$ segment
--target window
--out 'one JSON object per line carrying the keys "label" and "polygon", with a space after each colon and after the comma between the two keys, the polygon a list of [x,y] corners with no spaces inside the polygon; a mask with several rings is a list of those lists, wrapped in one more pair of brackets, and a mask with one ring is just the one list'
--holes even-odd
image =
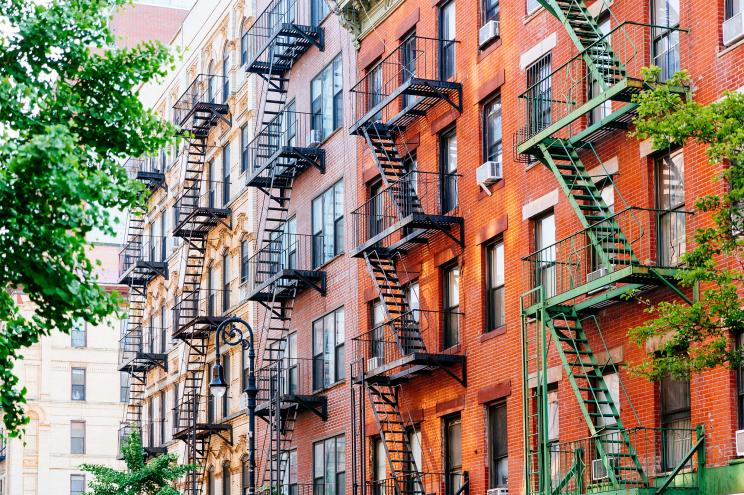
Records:
{"label": "window", "polygon": [[373,463],[373,474],[374,486],[373,495],[386,495],[385,486],[385,481],[387,477],[387,460],[385,446],[380,436],[371,438],[372,443]]}
{"label": "window", "polygon": [[86,372],[85,368],[71,368],[71,400],[78,401],[86,401]]}
{"label": "window", "polygon": [[483,115],[484,157],[485,161],[493,161],[502,164],[502,114],[500,97],[496,97],[488,102],[484,106]]}
{"label": "window", "polygon": [[487,326],[486,330],[490,331],[505,325],[505,318],[504,261],[504,245],[503,240],[499,240],[486,246],[486,298]]}
{"label": "window", "polygon": [[459,271],[459,267],[456,262],[447,266],[442,269],[443,304],[444,316],[443,348],[447,349],[459,343],[459,280],[460,276]]}
{"label": "window", "polygon": [[248,43],[249,45],[248,36],[248,30],[244,24],[241,26],[240,49],[240,59],[241,67],[248,63]]}
{"label": "window", "polygon": [[744,13],[744,0],[725,0],[725,19],[727,20],[732,18],[737,15]]}
{"label": "window", "polygon": [[223,76],[222,85],[222,103],[226,103],[228,99],[230,92],[230,82],[229,78],[230,60],[229,45],[226,44],[223,50],[222,67],[222,78]]}
{"label": "window", "polygon": [[459,413],[458,414],[444,418],[444,439],[445,443],[444,448],[445,455],[446,487],[445,491],[447,495],[453,495],[459,491],[462,485],[462,436],[461,419]]}
{"label": "window", "polygon": [[527,135],[531,136],[550,126],[551,122],[552,76],[551,75],[552,70],[551,55],[552,54],[548,53],[531,65],[526,68],[527,85],[526,98],[527,104],[528,124]]}
{"label": "window", "polygon": [[208,193],[207,200],[208,198],[207,208],[215,208],[217,203],[216,201],[217,187],[215,168],[214,165],[214,161],[210,161],[207,165],[207,181]]}
{"label": "window", "polygon": [[[298,478],[298,471],[297,450],[295,449],[288,452],[283,450],[282,455],[284,458],[284,471],[281,477],[283,488],[281,492],[284,495],[299,495]],[[340,494],[343,493],[343,489],[336,492]]]}
{"label": "window", "polygon": [[[402,84],[408,81],[416,75],[417,58],[416,43],[417,37],[416,39],[415,31],[407,35],[401,43],[402,68],[401,83]],[[417,95],[403,94],[403,107],[406,108],[414,105],[420,99]]]}
{"label": "window", "polygon": [[173,403],[172,416],[173,430],[180,430],[179,419],[179,384],[175,382],[173,392]]}
{"label": "window", "polygon": [[[298,393],[299,377],[299,362],[297,356],[297,333],[295,332],[288,335],[285,342],[285,347],[283,351],[283,359],[282,366],[283,374],[281,384],[283,394],[294,395]],[[315,387],[314,381],[314,389],[322,388],[322,386]]]}
{"label": "window", "polygon": [[313,334],[313,383],[316,390],[327,387],[344,379],[345,350],[344,345],[345,334],[344,319],[344,308],[342,307],[314,321],[312,326]]}
{"label": "window", "polygon": [[536,286],[542,286],[544,297],[552,297],[556,292],[556,261],[555,244],[556,240],[555,221],[555,216],[553,212],[551,212],[534,220],[534,227],[536,259]]}
{"label": "window", "polygon": [[508,445],[507,422],[507,415],[506,402],[502,401],[488,406],[487,410],[489,434],[489,469],[490,475],[489,488],[503,487],[507,487],[508,479]]}
{"label": "window", "polygon": [[85,475],[76,474],[72,474],[70,477],[70,495],[83,495],[86,488]]}
{"label": "window", "polygon": [[[622,437],[622,433],[616,429],[617,421],[612,412],[612,406],[607,402],[611,401],[618,413],[620,412],[620,387],[619,376],[615,371],[614,367],[610,367],[609,370],[603,371],[603,380],[609,394],[606,394],[603,390],[597,391],[598,411],[593,412],[599,412],[602,416],[595,416],[594,424],[597,429],[602,434],[601,441],[604,450],[611,455],[620,453]],[[594,384],[595,387],[600,384]]]}
{"label": "window", "polygon": [[444,81],[451,79],[455,74],[455,34],[456,29],[455,14],[455,1],[451,0],[441,6],[439,12],[439,35],[440,39],[439,56],[440,57],[439,64],[440,79]]}
{"label": "window", "polygon": [[321,22],[329,13],[329,9],[327,3],[323,0],[311,0],[311,26],[318,26]]}
{"label": "window", "polygon": [[166,441],[166,430],[165,426],[166,414],[166,399],[165,392],[161,391],[159,394],[159,408],[158,427],[159,433],[158,438],[160,446],[164,445]]}
{"label": "window", "polygon": [[458,203],[458,192],[456,176],[457,170],[457,138],[455,129],[452,128],[445,131],[441,134],[439,139],[440,149],[440,173],[442,174],[441,189],[442,214],[447,213],[457,207]]}
{"label": "window", "polygon": [[482,21],[481,25],[485,25],[489,21],[493,20],[499,23],[500,13],[500,9],[499,0],[482,0]]}
{"label": "window", "polygon": [[[614,185],[610,182],[605,182],[601,187],[600,192],[600,196],[608,208],[611,214],[614,214]],[[592,245],[591,252],[591,270],[594,271],[598,270],[607,265],[600,252]],[[610,263],[615,257],[615,253],[605,253],[605,256]]]}
{"label": "window", "polygon": [[85,421],[70,421],[70,454],[85,454]]}
{"label": "window", "polygon": [[679,0],[652,0],[652,24],[660,27],[653,27],[653,64],[661,68],[661,80],[664,81],[672,77],[680,68],[680,44],[679,31],[673,28],[679,27]]}
{"label": "window", "polygon": [[214,471],[212,467],[207,472],[206,484],[207,486],[207,495],[216,495]]}
{"label": "window", "polygon": [[685,202],[684,175],[684,165],[683,152],[679,151],[659,157],[656,161],[657,207],[663,211],[659,213],[658,224],[659,233],[658,237],[659,249],[658,261],[661,266],[675,266],[681,261],[680,257],[686,250],[686,222],[684,210]]}
{"label": "window", "polygon": [[230,355],[227,351],[226,353],[222,355],[222,362],[224,377],[225,382],[227,386],[225,393],[222,397],[222,418],[226,418],[229,414],[230,398],[229,392],[230,384]]}
{"label": "window", "polygon": [[156,421],[155,414],[155,402],[156,398],[154,397],[147,401],[147,416],[146,431],[146,435],[143,435],[146,447],[155,447],[155,425]]}
{"label": "window", "polygon": [[561,453],[559,444],[560,434],[560,414],[558,388],[557,383],[548,384],[548,435],[548,446],[550,454],[551,466],[551,480],[555,486],[561,481],[561,470],[566,468],[561,466]]}
{"label": "window", "polygon": [[167,314],[165,306],[161,306],[160,317],[160,353],[165,354],[167,351],[167,344],[168,340],[167,335],[167,324],[166,317],[167,319]]}
{"label": "window", "polygon": [[222,310],[223,314],[227,312],[231,306],[230,293],[231,295],[230,284],[230,259],[229,255],[226,251],[222,257]]}
{"label": "window", "polygon": [[225,462],[222,467],[222,495],[230,495],[231,489],[230,485],[231,485],[230,467],[228,462]]}
{"label": "window", "polygon": [[[737,374],[737,405],[738,429],[744,429],[744,361],[737,369],[736,376]],[[736,344],[738,348],[744,352],[744,332],[740,332],[736,337]]]}
{"label": "window", "polygon": [[314,495],[340,495],[345,493],[345,437],[341,435],[336,437],[330,438],[313,444],[313,469]]}
{"label": "window", "polygon": [[[612,111],[612,100],[608,99],[601,104],[592,109],[589,115],[589,122],[594,123],[598,122],[602,119],[610,115]],[[591,78],[589,86],[589,99],[599,96],[604,90],[598,79]],[[600,33],[604,36],[610,35],[611,27],[611,21],[609,15],[601,20],[598,20],[598,25]],[[611,42],[610,38],[608,37],[604,39],[609,43]],[[601,46],[600,42],[597,46]]]}
{"label": "window", "polygon": [[[383,94],[382,69],[382,63],[378,63],[368,71],[366,79],[367,81],[367,90],[368,96],[367,100],[368,110],[371,110],[381,103]],[[380,121],[382,118],[382,109],[372,117],[372,121]]]}
{"label": "window", "polygon": [[207,87],[207,98],[209,103],[215,103],[216,99],[215,77],[214,66],[214,62],[211,60],[208,66]]}
{"label": "window", "polygon": [[247,124],[241,128],[241,153],[240,170],[241,174],[245,172],[249,169],[250,159],[250,152],[249,145],[251,141],[250,138],[250,130]]}
{"label": "window", "polygon": [[540,6],[539,1],[537,0],[527,0],[526,3],[526,10],[528,15],[531,14],[537,10]]}
{"label": "window", "polygon": [[311,81],[311,99],[312,129],[321,131],[321,140],[325,139],[332,131],[341,127],[343,118],[342,103],[342,91],[343,87],[342,72],[342,59],[339,55]]}
{"label": "window", "polygon": [[250,481],[250,462],[248,456],[243,456],[241,463],[241,487],[242,489],[240,493],[242,495],[247,495],[249,487]]}
{"label": "window", "polygon": [[74,323],[70,333],[71,337],[71,346],[74,348],[82,348],[86,347],[87,343],[87,323],[81,319],[77,319]]}
{"label": "window", "polygon": [[129,399],[129,373],[125,371],[120,371],[120,399],[119,399],[121,403],[127,403]]}
{"label": "window", "polygon": [[243,284],[248,281],[249,273],[249,260],[250,258],[248,241],[244,240],[241,240],[240,247],[240,283]]}
{"label": "window", "polygon": [[372,330],[371,355],[373,357],[385,358],[385,332],[388,326],[383,324],[385,320],[385,309],[382,302],[378,299],[377,299],[371,303],[370,310],[372,325]]}
{"label": "window", "polygon": [[312,203],[313,260],[313,266],[317,267],[329,261],[343,252],[344,236],[344,186],[343,181],[339,181],[333,186],[314,199]]}
{"label": "window", "polygon": [[231,173],[230,154],[230,143],[228,142],[223,146],[222,153],[222,203],[224,207],[229,203],[230,197],[230,177]]}
{"label": "window", "polygon": [[663,469],[669,471],[675,468],[690,449],[692,444],[690,393],[690,383],[686,380],[677,380],[670,377],[662,378],[660,385],[661,403],[661,418],[663,453],[662,459]]}

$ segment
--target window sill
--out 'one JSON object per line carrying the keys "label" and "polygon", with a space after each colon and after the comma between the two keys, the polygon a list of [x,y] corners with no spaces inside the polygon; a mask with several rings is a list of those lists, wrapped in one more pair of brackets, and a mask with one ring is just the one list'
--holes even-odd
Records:
{"label": "window sill", "polygon": [[487,43],[479,47],[477,58],[477,63],[479,63],[486,58],[499,47],[502,45],[502,38],[499,36],[487,42]]}
{"label": "window sill", "polygon": [[722,57],[726,55],[737,48],[743,45],[744,45],[744,38],[742,39],[737,41],[729,45],[722,45],[723,49],[717,54],[717,57]]}
{"label": "window sill", "polygon": [[499,336],[504,335],[507,331],[507,325],[505,324],[493,330],[487,331],[481,334],[480,338],[480,342],[482,343],[492,339]]}
{"label": "window sill", "polygon": [[325,146],[328,141],[329,141],[345,127],[341,126],[331,131],[321,142],[319,146],[320,147],[321,147]]}
{"label": "window sill", "polygon": [[313,271],[325,271],[328,266],[329,265],[338,259],[343,257],[345,253],[343,250],[342,252],[336,255],[335,255],[327,261],[321,264],[314,268],[313,267]]}
{"label": "window sill", "polygon": [[320,394],[324,394],[332,391],[338,388],[344,384],[345,384],[345,379],[342,379],[321,389],[313,390],[313,394],[315,395]]}
{"label": "window sill", "polygon": [[522,22],[526,25],[527,24],[540,15],[544,9],[544,7],[540,6],[531,12],[527,13]]}

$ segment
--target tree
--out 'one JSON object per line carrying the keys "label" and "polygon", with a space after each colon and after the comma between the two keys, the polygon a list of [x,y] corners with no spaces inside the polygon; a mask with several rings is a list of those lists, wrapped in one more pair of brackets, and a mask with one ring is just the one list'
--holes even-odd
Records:
{"label": "tree", "polygon": [[179,495],[178,491],[171,487],[171,483],[197,467],[189,465],[178,465],[176,454],[163,454],[145,463],[140,432],[136,430],[129,434],[126,444],[122,448],[121,453],[126,465],[126,471],[119,471],[107,466],[83,464],[81,469],[94,475],[95,479],[89,483],[87,495]]}
{"label": "tree", "polygon": [[698,214],[708,215],[712,223],[695,231],[693,248],[681,257],[684,268],[677,273],[678,283],[684,287],[694,287],[701,295],[691,303],[670,301],[648,306],[646,311],[653,317],[640,326],[630,329],[629,336],[637,344],[642,346],[652,339],[660,342],[659,348],[634,370],[654,381],[668,375],[685,380],[693,373],[724,366],[733,369],[742,363],[742,350],[732,345],[731,335],[744,331],[744,313],[740,301],[743,287],[744,207],[744,93],[727,92],[719,101],[704,105],[682,96],[675,88],[693,86],[687,72],[680,72],[665,84],[658,84],[659,68],[646,69],[645,77],[651,88],[635,97],[638,108],[635,135],[642,139],[651,138],[653,146],[658,150],[681,146],[690,141],[705,145],[710,164],[723,171],[714,180],[724,181],[723,193],[697,198],[695,205]]}
{"label": "tree", "polygon": [[[113,233],[109,210],[124,210],[144,200],[143,187],[129,178],[120,163],[126,156],[148,156],[174,139],[176,129],[141,104],[136,93],[141,84],[163,75],[174,59],[161,43],[145,43],[131,49],[113,49],[115,40],[108,26],[108,14],[121,6],[125,0],[49,0],[45,2],[22,0],[0,0],[0,287],[0,401],[4,422],[10,435],[18,436],[27,419],[23,411],[26,389],[20,389],[11,368],[21,349],[56,331],[68,333],[77,319],[97,324],[123,307],[121,297],[102,288],[94,274],[94,266],[86,255],[86,235],[95,228]],[[32,317],[21,315],[11,293],[21,289],[37,307]]]}

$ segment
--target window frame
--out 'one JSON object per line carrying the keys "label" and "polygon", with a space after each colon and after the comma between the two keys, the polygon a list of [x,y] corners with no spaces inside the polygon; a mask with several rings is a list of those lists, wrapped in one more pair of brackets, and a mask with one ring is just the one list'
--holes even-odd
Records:
{"label": "window frame", "polygon": [[[480,4],[481,10],[481,22],[480,27],[482,27],[487,23],[492,20],[496,21],[497,23],[500,22],[500,0],[481,0]],[[489,6],[488,3],[495,4]],[[491,12],[489,15],[489,10]]]}
{"label": "window frame", "polygon": [[246,173],[250,168],[250,150],[249,146],[251,142],[250,135],[250,125],[246,124],[241,127],[240,133],[241,155],[240,170],[240,174]]}
{"label": "window frame", "polygon": [[[488,243],[484,246],[486,271],[484,279],[485,283],[486,299],[486,333],[502,327],[506,324],[505,283],[505,249],[503,237],[499,236]],[[493,280],[494,271],[500,276],[501,282]],[[491,265],[494,263],[497,265],[495,268]],[[499,313],[498,318],[496,314],[497,309]],[[499,260],[499,248],[501,252]]]}
{"label": "window frame", "polygon": [[[508,461],[509,456],[508,441],[508,417],[507,400],[504,398],[486,405],[486,413],[488,430],[488,461],[489,473],[488,488],[506,488],[509,481],[503,483],[498,480],[498,467],[501,462],[506,462],[506,472],[508,481]],[[500,443],[498,451],[494,448],[497,446],[496,437],[494,430],[494,426],[503,426],[504,432],[503,436],[506,442],[502,453]],[[492,420],[492,414],[496,414],[503,409],[503,425],[498,424],[498,418]]]}
{"label": "window frame", "polygon": [[[343,178],[338,181],[313,198],[311,202],[312,255],[313,268],[317,268],[333,260],[344,252],[345,234],[345,216],[344,205],[345,187]],[[326,232],[326,227],[330,225],[326,218],[327,214],[325,210],[326,202],[326,195],[330,195],[328,203],[333,209],[333,230],[332,235]],[[320,208],[320,213],[316,216],[316,207]],[[340,214],[336,209],[340,205]],[[319,218],[321,226],[316,224]]]}
{"label": "window frame", "polygon": [[[651,56],[650,65],[655,65],[661,67],[661,73],[659,78],[660,82],[664,82],[673,76],[681,67],[681,55],[680,32],[670,30],[679,27],[680,19],[679,0],[653,0],[649,3],[650,11],[650,17],[652,25],[657,26],[663,26],[664,28],[656,27],[652,29],[651,52]],[[659,1],[664,2],[666,20],[657,19],[657,6]],[[662,65],[657,63],[660,56],[659,51],[659,45],[666,45],[666,49],[662,53],[665,57],[668,64],[671,60],[671,65]],[[669,7],[670,3],[676,1],[677,5],[677,18],[675,23],[670,17],[671,9]],[[670,71],[671,66],[674,70]]]}
{"label": "window frame", "polygon": [[[82,420],[70,420],[70,454],[75,455],[82,455],[86,454],[86,422]],[[82,436],[75,436],[74,433],[75,433],[73,425],[81,426]],[[80,451],[76,451],[74,441],[74,440],[79,439],[81,444]]]}
{"label": "window frame", "polygon": [[[528,134],[533,135],[542,130],[552,125],[552,106],[551,102],[552,98],[552,51],[548,51],[525,68],[526,86],[528,94]],[[529,104],[530,98],[538,102],[535,104]]]}
{"label": "window frame", "polygon": [[[87,346],[87,322],[79,318],[73,325],[70,334],[71,341],[70,346],[75,349],[86,348]],[[80,339],[80,335],[82,335],[82,344],[78,340],[76,344],[76,336]]]}
{"label": "window frame", "polygon": [[230,151],[231,143],[229,140],[222,148],[222,153],[221,157],[222,161],[222,203],[223,207],[229,204],[231,197],[230,185],[231,173],[231,155]]}
{"label": "window frame", "polygon": [[[313,365],[312,370],[312,383],[314,391],[325,390],[345,381],[345,338],[346,334],[345,323],[345,307],[341,306],[312,321],[311,328],[312,343],[311,348]],[[327,319],[333,323],[333,329],[327,328],[326,323]],[[330,349],[326,352],[325,342],[330,342]],[[320,332],[320,341],[318,336],[316,332]],[[320,377],[320,369],[324,370]],[[320,343],[320,349],[315,345]],[[329,339],[328,332],[332,332]],[[333,361],[331,363],[331,353]],[[342,337],[340,341],[338,336]]]}
{"label": "window frame", "polygon": [[[86,368],[82,367],[71,367],[71,401],[86,401],[86,393],[87,383]],[[76,371],[81,372],[82,380],[82,384],[75,384],[75,379]],[[82,387],[78,390],[82,390],[81,398],[75,398],[75,387]]]}
{"label": "window frame", "polygon": [[223,78],[222,85],[222,103],[226,104],[230,94],[230,79],[229,75],[230,67],[230,48],[228,43],[225,43],[223,50],[223,56],[221,64],[222,74]]}
{"label": "window frame", "polygon": [[[684,212],[686,199],[684,153],[682,148],[657,156],[654,160],[654,170],[656,206],[659,211],[657,222],[657,261],[662,266],[675,266],[680,263],[680,258],[686,251],[686,243],[687,237],[686,230],[687,224]],[[664,184],[662,167],[670,167],[666,170],[671,172],[671,166],[676,166],[680,174],[678,183],[679,191],[675,191],[671,180],[668,184]],[[675,203],[666,203],[665,198],[673,198],[677,192],[681,192],[682,201]],[[670,242],[681,241],[675,246],[680,248],[680,252],[675,255]],[[678,228],[681,227],[682,238],[673,235],[671,231],[673,225],[678,235]],[[667,220],[669,218],[669,230],[665,229]],[[679,162],[674,160],[679,156]]]}
{"label": "window frame", "polygon": [[[458,152],[457,131],[456,126],[453,125],[440,132],[438,136],[439,154],[440,190],[440,194],[441,214],[444,215],[458,208],[459,204],[459,193],[457,181],[458,161]],[[450,155],[450,147],[454,141],[454,155]],[[451,163],[454,156],[454,169]]]}
{"label": "window frame", "polygon": [[[448,495],[455,495],[462,483],[463,464],[462,457],[462,422],[461,413],[459,412],[442,417],[443,425],[443,444],[445,480],[445,493]],[[451,433],[454,426],[459,428],[460,443],[459,448],[460,461],[458,465],[453,465],[451,457],[451,444],[453,440]]]}
{"label": "window frame", "polygon": [[[448,81],[455,77],[457,71],[456,62],[456,0],[448,0],[440,5],[437,12],[439,45],[438,50],[438,65],[439,79],[442,81]],[[450,26],[454,29],[454,33],[448,33]],[[448,16],[451,12],[452,18],[451,24]]]}
{"label": "window frame", "polygon": [[[484,102],[482,108],[483,156],[483,162],[496,161],[503,167],[503,109],[501,101],[501,95],[497,94]],[[498,123],[498,138],[491,143],[490,120],[493,115]]]}
{"label": "window frame", "polygon": [[[317,495],[325,495],[325,487],[331,484],[327,479],[327,474],[333,474],[333,485],[336,489],[335,493],[343,493],[338,491],[339,485],[339,478],[343,476],[343,492],[345,492],[346,482],[346,461],[345,457],[346,451],[346,439],[344,433],[313,442],[312,447],[312,474],[314,493]],[[325,447],[333,443],[333,465],[335,469],[333,473],[329,473],[326,463],[328,459],[328,454]],[[318,447],[322,447],[321,457],[322,463],[321,467],[322,475],[318,477],[318,459],[315,457],[318,452]],[[339,442],[343,438],[343,455],[340,455]],[[343,470],[339,470],[339,461],[343,461]]]}
{"label": "window frame", "polygon": [[[460,295],[460,267],[457,259],[456,259],[441,266],[442,296],[443,328],[442,329],[442,349],[448,349],[460,345],[460,334],[461,326],[459,310],[461,306]],[[456,294],[453,294],[451,284],[456,287]],[[452,296],[456,296],[456,304],[452,304],[454,301]],[[454,321],[449,320],[454,316]]]}
{"label": "window frame", "polygon": [[222,465],[222,495],[230,495],[231,491],[231,480],[230,465],[229,461],[224,461]]}
{"label": "window frame", "polygon": [[[310,84],[311,124],[311,130],[321,130],[321,142],[343,126],[343,61],[340,53],[318,72],[316,76],[311,79]],[[330,128],[326,128],[327,118],[323,112],[326,107],[330,108]],[[326,102],[330,97],[330,105]],[[320,93],[316,95],[316,88]],[[325,94],[330,90],[330,94]]]}
{"label": "window frame", "polygon": [[[76,474],[70,474],[70,495],[84,495],[86,488],[86,477],[84,474],[80,474],[74,473]],[[82,491],[74,490],[73,484],[76,482],[82,482]]]}

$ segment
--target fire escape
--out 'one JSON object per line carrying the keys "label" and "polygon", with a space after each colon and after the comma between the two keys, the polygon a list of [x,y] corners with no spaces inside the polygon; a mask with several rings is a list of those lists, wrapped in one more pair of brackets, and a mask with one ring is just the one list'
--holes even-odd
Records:
{"label": "fire escape", "polygon": [[[413,36],[394,50],[354,86],[356,122],[349,131],[364,138],[372,152],[382,180],[381,190],[352,213],[354,247],[350,255],[364,259],[384,311],[384,323],[353,339],[354,355],[358,360],[352,364],[352,426],[354,430],[353,472],[355,493],[394,493],[398,495],[417,495],[442,493],[445,485],[455,493],[468,493],[467,473],[459,481],[446,483],[441,474],[423,472],[423,466],[418,466],[409,437],[410,426],[400,406],[400,392],[404,383],[415,383],[416,375],[428,375],[439,369],[465,385],[465,357],[459,354],[441,352],[440,334],[446,318],[458,318],[458,315],[415,309],[407,296],[400,271],[404,269],[402,261],[406,254],[418,249],[437,235],[445,235],[463,247],[464,220],[445,198],[456,195],[458,177],[453,174],[419,171],[411,168],[404,135],[405,129],[438,104],[443,103],[461,111],[463,87],[454,77],[453,59],[456,41]],[[367,454],[366,415],[367,407],[371,409],[387,458],[387,479],[369,480],[365,473]]]}
{"label": "fire escape", "polygon": [[221,223],[229,227],[231,213],[220,195],[224,188],[204,169],[210,131],[222,121],[230,126],[231,118],[222,78],[211,74],[202,74],[197,76],[174,105],[174,122],[181,127],[188,141],[181,185],[182,190],[176,202],[177,221],[172,234],[184,240],[185,255],[180,274],[180,291],[173,308],[173,337],[184,342],[184,358],[182,362],[182,374],[185,378],[177,401],[173,429],[173,437],[184,442],[186,447],[186,462],[201,468],[186,475],[184,494],[201,495],[202,481],[212,435],[218,435],[231,443],[232,430],[229,424],[216,422],[212,405],[208,403],[205,378],[207,354],[212,333],[225,316],[224,298],[219,290],[210,286],[209,280],[204,288],[202,283],[209,232]]}
{"label": "fire escape", "polygon": [[287,2],[283,0],[272,0],[248,31],[248,58],[247,71],[260,77],[262,100],[259,106],[258,133],[249,146],[252,167],[246,184],[264,193],[258,249],[249,261],[249,277],[246,298],[261,304],[265,309],[261,335],[262,350],[258,372],[259,403],[258,414],[267,424],[262,456],[263,472],[259,485],[275,490],[284,483],[283,476],[288,466],[295,421],[300,411],[309,409],[325,419],[326,407],[324,398],[314,396],[307,382],[311,368],[305,373],[296,356],[289,356],[287,352],[288,332],[296,297],[304,289],[313,289],[325,295],[326,273],[319,269],[317,254],[324,248],[322,236],[298,234],[293,221],[288,218],[290,198],[295,179],[311,166],[325,173],[325,152],[321,147],[320,116],[295,111],[294,104],[288,104],[287,97],[292,65],[313,46],[324,50],[323,29],[311,22],[310,2]]}
{"label": "fire escape", "polygon": [[[610,390],[604,376],[618,370],[610,355],[595,314],[599,308],[618,302],[630,290],[643,291],[664,286],[683,299],[690,301],[673,283],[679,257],[684,248],[686,211],[630,207],[616,188],[614,206],[608,206],[588,166],[604,167],[595,146],[629,127],[637,107],[631,97],[647,87],[640,74],[643,66],[658,64],[667,77],[678,69],[681,29],[622,21],[605,33],[582,0],[539,0],[540,4],[562,23],[577,51],[565,63],[528,81],[526,91],[520,95],[522,123],[515,139],[517,154],[543,163],[553,173],[582,225],[581,230],[522,259],[531,288],[521,298],[526,493],[543,495],[597,493],[668,493],[675,489],[696,494],[697,470],[705,463],[702,429],[663,429],[643,426],[631,405],[632,413],[619,415],[619,397]],[[567,377],[590,436],[566,442],[550,438],[548,367],[559,365]],[[611,176],[604,171],[604,187],[614,187]],[[627,427],[623,421],[635,416],[635,425]],[[620,383],[625,399],[631,400]]]}
{"label": "fire escape", "polygon": [[[153,342],[153,329],[145,324],[144,317],[148,283],[159,276],[168,277],[168,269],[165,254],[165,242],[164,237],[145,235],[145,217],[147,209],[146,204],[132,208],[129,215],[126,243],[119,255],[119,283],[128,286],[128,318],[122,322],[118,360],[119,370],[128,374],[129,387],[125,412],[118,436],[123,442],[133,430],[142,435],[142,412],[147,372],[156,367],[166,368],[166,356],[158,351]],[[151,195],[159,188],[165,189],[165,173],[155,158],[129,158],[124,165],[130,178],[144,183]],[[149,455],[159,453],[146,446],[145,453]]]}

